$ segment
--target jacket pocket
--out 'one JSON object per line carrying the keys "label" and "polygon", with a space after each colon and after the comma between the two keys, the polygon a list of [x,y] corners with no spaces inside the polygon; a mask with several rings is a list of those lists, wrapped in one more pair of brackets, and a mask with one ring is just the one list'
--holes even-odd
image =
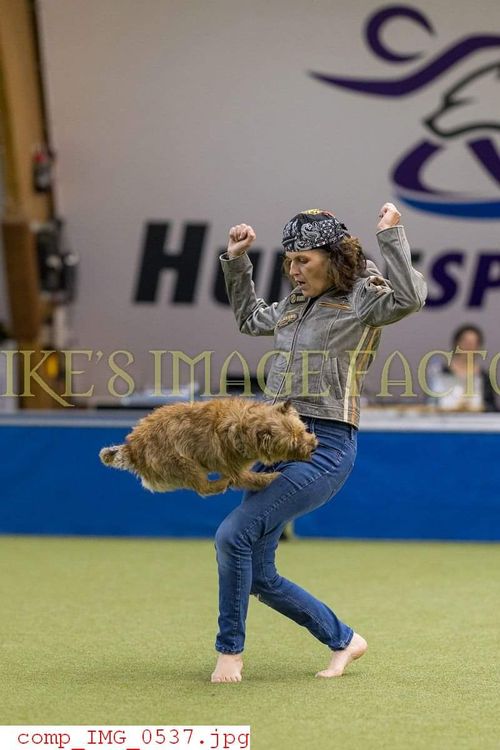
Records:
{"label": "jacket pocket", "polygon": [[289,312],[282,316],[276,325],[275,329],[284,327],[294,322],[298,319],[298,312]]}
{"label": "jacket pocket", "polygon": [[338,360],[335,356],[329,359],[330,367],[330,376],[332,385],[333,393],[336,399],[341,400],[342,398],[342,391],[339,374],[338,364]]}
{"label": "jacket pocket", "polygon": [[317,303],[321,307],[326,307],[336,309],[351,311],[352,309],[351,305],[346,303],[336,303],[324,301]]}

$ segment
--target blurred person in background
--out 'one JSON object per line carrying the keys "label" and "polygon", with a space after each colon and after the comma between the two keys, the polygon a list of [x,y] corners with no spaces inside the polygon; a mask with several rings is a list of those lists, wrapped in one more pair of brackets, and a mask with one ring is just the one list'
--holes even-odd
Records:
{"label": "blurred person in background", "polygon": [[472,324],[463,324],[452,335],[452,354],[449,364],[437,357],[429,363],[429,386],[433,391],[442,395],[430,399],[439,409],[454,411],[484,411],[491,412],[498,411],[495,395],[487,369],[482,364],[483,360],[480,354],[473,355],[469,353],[484,351],[484,334],[480,328]]}
{"label": "blurred person in background", "polygon": [[282,474],[263,490],[246,492],[241,502],[218,527],[215,540],[219,577],[219,629],[214,647],[219,654],[211,682],[241,682],[247,610],[250,595],[302,626],[330,649],[329,666],[316,674],[320,677],[339,677],[350,662],[366,653],[367,641],[339,618],[327,605],[291,581],[279,575],[275,566],[275,553],[282,530],[292,520],[323,505],[337,494],[350,474],[356,457],[360,399],[363,378],[377,350],[382,326],[393,323],[423,307],[427,290],[422,275],[412,268],[410,249],[397,207],[387,202],[380,210],[376,237],[388,269],[387,281],[373,263],[366,260],[358,238],[350,236],[346,226],[329,211],[313,209],[296,214],[283,230],[284,270],[293,283],[293,290],[284,300],[270,304],[256,297],[252,276],[253,268],[247,252],[257,237],[252,227],[244,223],[230,228],[228,247],[221,259],[229,300],[242,334],[274,336],[273,358],[266,382],[266,398],[274,402],[288,399],[319,442],[310,460],[282,462],[268,466],[258,462],[252,471],[276,471]]}

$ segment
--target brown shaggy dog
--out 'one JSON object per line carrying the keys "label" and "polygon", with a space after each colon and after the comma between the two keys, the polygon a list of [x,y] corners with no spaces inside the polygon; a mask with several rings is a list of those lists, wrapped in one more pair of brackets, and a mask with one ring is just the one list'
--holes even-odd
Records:
{"label": "brown shaggy dog", "polygon": [[[158,493],[184,487],[193,489],[201,495],[209,495],[223,492],[230,486],[256,490],[266,487],[279,476],[279,472],[261,473],[249,471],[250,466],[258,460],[267,465],[283,460],[308,460],[317,445],[317,439],[306,428],[295,409],[287,401],[272,405],[244,398],[231,397],[204,402],[180,403],[159,407],[140,421],[126,439],[126,444],[104,448],[99,453],[102,462],[115,468],[128,470],[140,477],[145,488]],[[218,472],[221,477],[210,482],[206,475],[211,472]]]}

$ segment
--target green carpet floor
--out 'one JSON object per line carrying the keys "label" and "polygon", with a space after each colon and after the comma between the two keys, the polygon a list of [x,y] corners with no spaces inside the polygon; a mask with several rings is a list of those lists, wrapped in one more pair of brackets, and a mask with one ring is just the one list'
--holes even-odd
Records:
{"label": "green carpet floor", "polygon": [[235,685],[211,685],[209,678],[215,661],[214,640],[217,622],[217,583],[213,544],[208,541],[0,537],[1,601],[0,634],[0,724],[200,725],[251,724],[253,750],[324,750],[414,750],[491,750],[500,748],[500,545],[305,541],[282,542],[278,554],[279,571],[325,600],[369,642],[369,652],[340,679],[318,681],[313,674],[328,663],[328,650],[302,629],[251,597],[243,683]]}

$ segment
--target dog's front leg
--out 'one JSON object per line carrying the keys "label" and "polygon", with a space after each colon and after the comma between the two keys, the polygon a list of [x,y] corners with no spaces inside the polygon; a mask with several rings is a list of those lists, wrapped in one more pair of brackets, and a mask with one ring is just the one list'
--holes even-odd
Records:
{"label": "dog's front leg", "polygon": [[231,485],[242,489],[257,490],[262,489],[268,486],[276,479],[281,476],[281,472],[272,472],[268,473],[260,472],[255,472],[247,470],[241,470],[238,474],[231,477]]}

